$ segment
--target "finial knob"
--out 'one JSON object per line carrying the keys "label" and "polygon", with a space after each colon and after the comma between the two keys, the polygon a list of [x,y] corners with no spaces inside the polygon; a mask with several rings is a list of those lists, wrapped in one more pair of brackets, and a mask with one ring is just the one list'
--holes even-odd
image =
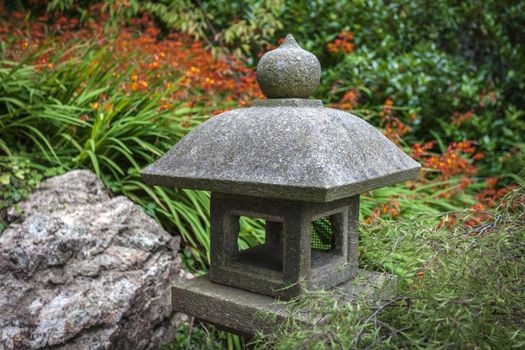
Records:
{"label": "finial knob", "polygon": [[262,91],[267,98],[307,98],[315,91],[319,84],[320,80],[321,69],[320,64],[316,56],[300,47],[290,33],[283,42],[277,49],[265,53],[257,65],[257,80]]}

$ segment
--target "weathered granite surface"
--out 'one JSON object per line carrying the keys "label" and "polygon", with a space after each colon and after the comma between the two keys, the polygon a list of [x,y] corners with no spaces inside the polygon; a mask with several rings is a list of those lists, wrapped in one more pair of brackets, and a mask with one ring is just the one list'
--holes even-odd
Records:
{"label": "weathered granite surface", "polygon": [[320,63],[316,56],[300,47],[290,33],[278,48],[264,54],[258,63],[257,68],[257,77],[258,83],[265,96],[270,99],[287,98],[308,98],[316,89],[320,83],[321,69]]}
{"label": "weathered granite surface", "polygon": [[182,319],[172,311],[171,289],[172,282],[182,279],[184,274],[177,253],[179,241],[168,234],[139,207],[124,197],[111,197],[94,174],[88,171],[73,171],[44,181],[28,200],[19,204],[21,211],[11,209],[8,216],[14,221],[0,236],[0,349],[157,349],[165,342],[170,341],[170,334]]}
{"label": "weathered granite surface", "polygon": [[297,99],[276,99],[256,103],[253,107],[230,111],[210,119],[195,129],[181,140],[161,158],[143,170],[142,175],[147,183],[172,187],[203,189],[218,192],[312,202],[327,202],[348,197],[378,188],[415,178],[421,166],[401,150],[374,127],[362,119],[345,112],[320,106],[318,101],[305,100],[300,104]]}

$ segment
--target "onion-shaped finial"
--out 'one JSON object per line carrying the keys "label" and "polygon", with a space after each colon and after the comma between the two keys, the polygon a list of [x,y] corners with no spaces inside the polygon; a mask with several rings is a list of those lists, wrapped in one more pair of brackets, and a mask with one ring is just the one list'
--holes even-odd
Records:
{"label": "onion-shaped finial", "polygon": [[257,80],[262,91],[267,98],[307,98],[315,91],[319,84],[320,80],[321,69],[320,64],[316,56],[300,47],[290,33],[283,42],[277,49],[265,53],[257,65]]}

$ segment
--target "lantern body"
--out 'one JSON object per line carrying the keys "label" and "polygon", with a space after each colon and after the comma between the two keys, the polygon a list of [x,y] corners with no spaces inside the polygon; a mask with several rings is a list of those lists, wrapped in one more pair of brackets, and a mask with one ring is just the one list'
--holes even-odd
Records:
{"label": "lantern body", "polygon": [[[329,288],[349,280],[355,272],[358,264],[358,234],[357,230],[359,195],[327,203],[312,203],[224,194],[212,193],[211,206],[211,255],[210,280],[214,282],[237,287],[254,292],[287,299],[297,296],[303,287]],[[242,215],[259,218],[266,220],[265,243],[242,251],[238,250],[239,219]]]}

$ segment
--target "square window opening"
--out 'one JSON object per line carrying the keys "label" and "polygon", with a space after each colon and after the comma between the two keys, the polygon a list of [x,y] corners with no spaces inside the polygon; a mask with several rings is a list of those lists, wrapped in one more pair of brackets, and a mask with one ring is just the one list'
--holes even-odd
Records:
{"label": "square window opening", "polygon": [[244,216],[239,216],[239,231],[237,241],[238,253],[234,260],[241,263],[275,271],[282,272],[283,268],[282,239],[283,223],[254,217]]}
{"label": "square window opening", "polygon": [[239,231],[237,241],[238,251],[240,252],[245,250],[251,248],[262,245],[266,243],[266,220],[259,218],[252,217],[246,216],[238,216],[239,226]]}

